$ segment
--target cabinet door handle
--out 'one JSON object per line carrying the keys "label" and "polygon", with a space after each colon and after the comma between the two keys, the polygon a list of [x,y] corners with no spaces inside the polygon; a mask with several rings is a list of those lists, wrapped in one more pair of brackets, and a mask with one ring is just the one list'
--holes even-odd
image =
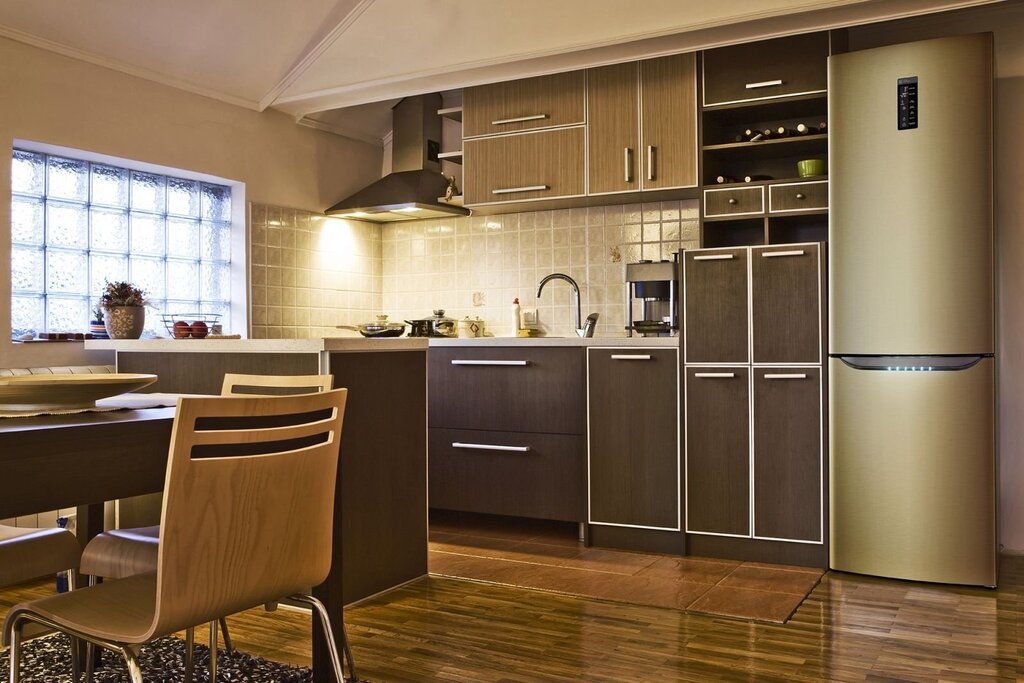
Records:
{"label": "cabinet door handle", "polygon": [[468,360],[454,359],[450,361],[452,365],[479,366],[527,366],[531,362],[528,360]]}
{"label": "cabinet door handle", "polygon": [[465,443],[457,442],[453,442],[451,447],[462,449],[484,450],[514,452],[528,452],[531,448],[527,446],[512,446],[488,444]]}
{"label": "cabinet door handle", "polygon": [[766,373],[763,379],[770,380],[804,379],[808,378],[806,373]]}
{"label": "cabinet door handle", "polygon": [[693,261],[705,261],[726,260],[730,260],[735,258],[735,254],[709,254],[707,255],[698,255],[693,257]]}
{"label": "cabinet door handle", "polygon": [[650,144],[647,148],[647,180],[651,181],[655,180],[655,147]]}
{"label": "cabinet door handle", "polygon": [[733,378],[736,376],[735,373],[727,372],[698,372],[693,375],[697,378]]}
{"label": "cabinet door handle", "polygon": [[535,185],[533,186],[529,186],[509,188],[501,188],[492,190],[492,194],[497,195],[534,191],[540,191],[549,189],[549,185]]}
{"label": "cabinet door handle", "polygon": [[805,254],[805,250],[789,250],[785,251],[780,251],[762,252],[762,257],[767,258],[801,256]]}
{"label": "cabinet door handle", "polygon": [[632,149],[627,146],[624,150],[624,181],[628,183],[632,182]]}
{"label": "cabinet door handle", "polygon": [[512,118],[493,120],[490,125],[502,125],[506,124],[539,120],[548,118],[548,114],[537,114],[535,115],[531,115]]}
{"label": "cabinet door handle", "polygon": [[807,196],[803,193],[797,193],[795,196],[796,199],[801,200],[805,199],[806,197]]}
{"label": "cabinet door handle", "polygon": [[731,205],[736,205],[738,202],[736,198],[729,197],[728,202]]}
{"label": "cabinet door handle", "polygon": [[647,354],[612,354],[611,357],[612,360],[640,360],[644,361],[651,360],[651,355]]}
{"label": "cabinet door handle", "polygon": [[755,89],[774,86],[778,86],[783,84],[783,79],[777,79],[771,80],[758,82],[746,83],[745,86],[746,89]]}

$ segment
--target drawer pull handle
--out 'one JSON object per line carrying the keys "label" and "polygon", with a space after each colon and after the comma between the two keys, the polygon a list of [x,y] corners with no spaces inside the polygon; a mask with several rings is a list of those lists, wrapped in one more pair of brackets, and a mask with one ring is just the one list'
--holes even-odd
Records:
{"label": "drawer pull handle", "polygon": [[522,122],[540,120],[548,118],[548,114],[538,114],[504,119],[493,120],[490,125],[501,125]]}
{"label": "drawer pull handle", "polygon": [[532,185],[534,186],[529,186],[510,188],[501,188],[492,190],[492,194],[497,195],[524,192],[549,190],[549,185]]}
{"label": "drawer pull handle", "polygon": [[783,84],[783,79],[776,79],[767,81],[755,82],[745,84],[745,89],[755,89],[774,86],[778,86]]}
{"label": "drawer pull handle", "polygon": [[730,260],[735,258],[735,254],[710,254],[708,255],[698,255],[693,257],[693,261],[709,261],[726,260]]}
{"label": "drawer pull handle", "polygon": [[736,198],[732,198],[732,197],[728,199],[728,203],[731,205],[736,205],[738,202]]}
{"label": "drawer pull handle", "polygon": [[693,375],[697,378],[735,378],[735,373],[727,372],[698,372]]}
{"label": "drawer pull handle", "polygon": [[769,380],[807,379],[807,373],[779,373],[775,374],[771,373],[764,374],[764,379]]}
{"label": "drawer pull handle", "polygon": [[787,251],[777,251],[763,252],[761,257],[767,258],[782,257],[801,256],[805,254],[805,250],[789,250]]}
{"label": "drawer pull handle", "polygon": [[655,170],[654,166],[655,162],[655,147],[650,145],[647,148],[647,181],[655,181]]}
{"label": "drawer pull handle", "polygon": [[806,197],[807,196],[803,193],[797,193],[795,196],[796,199],[801,200],[805,199]]}
{"label": "drawer pull handle", "polygon": [[632,149],[627,146],[624,150],[624,181],[628,183],[632,182]]}
{"label": "drawer pull handle", "polygon": [[512,446],[484,444],[453,442],[451,447],[461,449],[486,450],[495,451],[518,452],[528,452],[531,448],[527,446]]}
{"label": "drawer pull handle", "polygon": [[451,360],[451,365],[480,366],[526,366],[531,362],[527,360],[466,360],[455,359]]}
{"label": "drawer pull handle", "polygon": [[644,361],[651,360],[651,355],[647,354],[612,354],[611,357],[612,360],[637,360]]}

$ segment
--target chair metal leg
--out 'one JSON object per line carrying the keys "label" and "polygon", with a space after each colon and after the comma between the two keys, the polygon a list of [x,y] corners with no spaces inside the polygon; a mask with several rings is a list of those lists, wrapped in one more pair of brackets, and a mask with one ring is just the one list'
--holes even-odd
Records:
{"label": "chair metal leg", "polygon": [[125,660],[132,683],[144,683],[140,666],[137,657],[137,653],[130,648],[126,647],[121,647],[120,651]]}
{"label": "chair metal leg", "polygon": [[184,677],[184,683],[193,683],[194,677],[194,628],[186,628],[185,653],[184,662],[185,666]]}
{"label": "chair metal leg", "polygon": [[77,637],[71,636],[70,639],[71,657],[72,671],[72,682],[77,683],[81,680],[82,667],[81,664],[80,649],[82,644]]}
{"label": "chair metal leg", "polygon": [[218,625],[216,621],[212,621],[210,624],[209,647],[210,651],[209,656],[209,683],[216,683],[217,677],[217,656],[218,652],[217,643],[217,629]]}
{"label": "chair metal leg", "polygon": [[349,678],[345,678],[330,619],[326,608],[321,601],[311,595],[298,594],[289,597],[292,599],[312,606],[320,619],[324,632],[334,671],[336,683],[344,683],[348,681],[358,681],[354,660],[342,620],[341,627],[342,644],[349,673]]}
{"label": "chair metal leg", "polygon": [[22,634],[20,623],[16,620],[12,623],[8,640],[10,644],[9,657],[10,665],[9,669],[10,673],[9,679],[10,683],[20,683],[21,645]]}
{"label": "chair metal leg", "polygon": [[219,623],[223,636],[225,649],[228,654],[234,653],[234,648],[229,633],[226,618],[222,617],[219,619]]}
{"label": "chair metal leg", "polygon": [[86,663],[85,664],[85,679],[86,683],[93,683],[94,679],[94,672],[96,660],[98,656],[96,650],[95,646],[92,642],[87,642],[85,652]]}

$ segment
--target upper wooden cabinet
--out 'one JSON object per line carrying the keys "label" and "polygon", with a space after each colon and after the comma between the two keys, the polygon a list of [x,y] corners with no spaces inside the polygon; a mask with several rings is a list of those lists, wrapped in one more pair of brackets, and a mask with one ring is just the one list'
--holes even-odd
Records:
{"label": "upper wooden cabinet", "polygon": [[587,98],[589,181],[589,195],[695,186],[697,182],[696,80],[695,59],[692,53],[598,68],[588,70]]}
{"label": "upper wooden cabinet", "polygon": [[583,127],[575,127],[469,140],[465,140],[463,153],[466,172],[464,176],[464,197],[467,205],[579,196],[584,194],[585,141]]}
{"label": "upper wooden cabinet", "polygon": [[827,91],[827,73],[826,62],[830,48],[828,32],[821,32],[793,36],[708,50],[703,53],[703,103],[705,107],[764,99],[823,92]]}
{"label": "upper wooden cabinet", "polygon": [[463,94],[463,138],[585,123],[584,71],[574,71],[566,73],[523,79],[466,88]]}
{"label": "upper wooden cabinet", "polygon": [[696,186],[697,182],[696,72],[694,53],[688,53],[640,62],[643,169],[643,190]]}

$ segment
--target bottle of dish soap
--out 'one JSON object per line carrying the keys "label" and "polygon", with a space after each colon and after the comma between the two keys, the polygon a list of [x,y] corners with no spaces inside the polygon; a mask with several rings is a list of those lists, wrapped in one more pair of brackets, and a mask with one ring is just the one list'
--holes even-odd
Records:
{"label": "bottle of dish soap", "polygon": [[513,336],[516,336],[522,328],[521,321],[521,310],[518,297],[513,300],[512,310]]}

